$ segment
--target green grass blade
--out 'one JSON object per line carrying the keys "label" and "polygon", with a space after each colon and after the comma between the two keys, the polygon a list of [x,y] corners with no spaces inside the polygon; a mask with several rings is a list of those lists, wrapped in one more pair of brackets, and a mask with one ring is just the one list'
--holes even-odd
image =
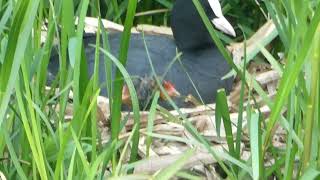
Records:
{"label": "green grass blade", "polygon": [[188,160],[195,152],[195,150],[194,149],[190,149],[185,152],[181,156],[178,160],[155,175],[155,179],[163,180],[167,180],[173,177],[183,166]]}
{"label": "green grass blade", "polygon": [[84,152],[79,140],[80,140],[77,136],[75,131],[74,131],[72,127],[71,128],[71,132],[74,142],[76,146],[76,148],[80,157],[80,159],[82,163],[84,172],[87,174],[85,175],[89,175],[89,164],[87,160]]}
{"label": "green grass blade", "polygon": [[[9,101],[12,89],[13,89],[16,83],[17,78],[20,66],[24,56],[24,52],[27,46],[28,38],[31,35],[32,25],[34,21],[39,3],[40,0],[29,1],[22,1],[18,14],[17,13],[13,22],[13,26],[11,27],[14,31],[10,32],[7,50],[5,58],[6,59],[5,63],[1,66],[0,75],[1,80],[0,89],[0,99],[1,103],[0,108],[0,125],[2,124]],[[28,14],[26,17],[25,13]]]}
{"label": "green grass blade", "polygon": [[320,6],[319,4],[312,19],[309,27],[307,31],[305,40],[298,55],[295,63],[290,64],[285,68],[284,72],[283,77],[280,82],[279,90],[276,96],[275,103],[272,109],[265,136],[264,148],[263,151],[265,151],[266,147],[269,143],[271,136],[271,132],[279,116],[286,99],[288,96],[296,81],[296,80],[308,53],[312,43],[310,43],[314,37],[315,32],[318,25],[320,21]]}
{"label": "green grass blade", "polygon": [[83,0],[81,4],[80,9],[79,22],[77,28],[76,41],[75,48],[75,52],[78,52],[78,53],[75,53],[74,73],[73,78],[73,90],[74,96],[73,98],[75,111],[77,111],[78,107],[81,102],[82,92],[84,92],[85,88],[86,81],[83,81],[82,77],[85,72],[83,72],[83,67],[86,63],[83,58],[83,53],[79,53],[80,52],[83,52],[83,45],[82,43],[83,39],[84,23],[84,19],[86,15],[89,3],[89,0]]}
{"label": "green grass blade", "polygon": [[[131,154],[130,161],[135,161],[137,154],[139,138],[140,120],[140,116],[138,99],[134,86],[129,74],[128,73],[122,63],[117,60],[114,56],[105,50],[101,48],[100,47],[101,52],[105,54],[108,58],[110,60],[116,65],[118,69],[122,74],[121,76],[123,76],[126,83],[128,87],[131,99],[133,112],[134,120],[134,124],[137,125],[137,129],[133,136],[133,145]],[[120,128],[120,124],[116,124],[118,125],[114,125],[118,128]],[[120,113],[121,107],[117,107],[119,112],[118,113]],[[116,123],[114,119],[113,119],[111,123]],[[121,105],[121,101],[120,100],[120,104],[117,105]],[[118,114],[120,119],[120,115],[122,114]],[[112,102],[115,103],[116,103],[116,101]],[[112,113],[113,116],[114,111]],[[118,139],[117,137],[114,139]]]}
{"label": "green grass blade", "polygon": [[320,172],[320,171],[311,167],[309,168],[308,168],[300,178],[301,179],[315,179],[319,178]]}
{"label": "green grass blade", "polygon": [[225,130],[225,133],[228,146],[229,152],[231,156],[236,157],[236,153],[235,152],[233,136],[231,120],[230,119],[229,109],[228,107],[226,94],[224,90],[223,89],[219,89],[217,93],[216,100],[216,113],[219,112],[219,113],[222,118]]}
{"label": "green grass blade", "polygon": [[32,129],[29,124],[26,109],[24,105],[23,98],[21,92],[21,87],[19,83],[17,83],[16,86],[16,90],[17,100],[23,124],[25,133],[26,133],[28,142],[29,142],[32,154],[35,161],[36,166],[42,178],[45,179],[47,178],[46,172],[43,166],[44,163],[42,161],[42,164],[39,156],[42,156],[42,154],[39,154],[37,147],[38,148],[33,136]]}
{"label": "green grass blade", "polygon": [[310,160],[311,154],[311,150],[313,142],[312,140],[313,132],[315,132],[313,127],[316,122],[314,122],[318,119],[315,119],[316,115],[316,99],[318,92],[319,77],[318,75],[320,71],[319,63],[320,61],[320,56],[319,52],[320,46],[320,25],[319,23],[315,37],[313,50],[312,52],[311,63],[312,67],[311,68],[312,72],[311,77],[311,85],[310,96],[308,100],[306,116],[305,121],[306,127],[305,127],[307,131],[306,131],[304,139],[304,143],[303,162],[303,168],[305,168],[310,164],[309,162],[313,160],[311,158]]}
{"label": "green grass blade", "polygon": [[[14,147],[9,137],[9,134],[7,130],[5,129],[3,129],[0,133],[2,135],[4,135],[6,144],[9,152],[10,154],[10,158],[11,158],[15,168],[16,168],[18,174],[20,179],[26,180],[28,179],[21,166],[19,161],[18,160],[17,154],[15,152]],[[5,127],[5,124],[3,124],[3,127]]]}
{"label": "green grass blade", "polygon": [[[122,74],[123,74],[118,67],[115,74],[115,78],[120,81],[115,81],[113,85],[114,89],[113,100],[111,111],[112,109],[111,116],[111,137],[113,140],[118,139],[119,129],[120,125],[122,97],[122,91],[123,85]],[[130,36],[131,34],[131,28],[133,24],[134,15],[136,10],[137,2],[137,0],[133,0],[129,1],[127,10],[125,23],[120,44],[119,60],[121,65],[125,66],[126,64],[128,52]],[[136,123],[138,127],[133,137],[133,144],[132,151],[130,159],[130,161],[135,161],[137,156],[139,136],[139,121],[138,119],[139,115],[137,115],[137,111],[139,111],[139,107],[138,109],[134,109],[135,121],[135,125]],[[115,167],[116,162],[114,161],[117,159],[115,154],[113,163]],[[132,96],[131,92],[130,93]],[[138,107],[133,107],[136,108]]]}
{"label": "green grass blade", "polygon": [[263,161],[261,147],[261,136],[260,119],[259,114],[254,113],[250,116],[252,116],[250,119],[250,145],[252,157],[252,165],[253,179],[257,180],[263,178]]}
{"label": "green grass blade", "polygon": [[67,180],[72,180],[73,176],[74,178],[73,172],[75,165],[75,159],[76,153],[76,149],[74,149],[70,163],[69,167],[68,172]]}
{"label": "green grass blade", "polygon": [[[152,133],[153,129],[154,119],[155,119],[157,103],[160,96],[160,92],[158,91],[156,92],[151,105],[150,108],[149,114],[148,117],[147,129],[147,133]],[[149,157],[149,151],[151,146],[152,140],[151,136],[147,136],[146,139],[146,156]]]}
{"label": "green grass blade", "polygon": [[5,11],[2,15],[0,22],[0,33],[1,35],[6,27],[6,24],[10,17],[13,9],[12,1],[8,1],[8,5]]}

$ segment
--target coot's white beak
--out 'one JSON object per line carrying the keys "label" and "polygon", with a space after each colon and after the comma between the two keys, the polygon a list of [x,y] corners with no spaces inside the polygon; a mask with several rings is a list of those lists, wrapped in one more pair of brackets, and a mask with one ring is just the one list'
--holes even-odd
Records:
{"label": "coot's white beak", "polygon": [[232,26],[226,19],[227,18],[221,17],[219,18],[214,18],[212,21],[216,28],[227,34],[232,36],[235,37],[236,35],[235,31]]}
{"label": "coot's white beak", "polygon": [[216,19],[215,17],[212,21],[216,28],[224,32],[225,33],[235,37],[236,35],[235,31],[231,24],[227,21],[225,17],[223,16],[221,6],[219,0],[208,0],[209,4],[210,4],[211,8],[216,16],[218,17]]}

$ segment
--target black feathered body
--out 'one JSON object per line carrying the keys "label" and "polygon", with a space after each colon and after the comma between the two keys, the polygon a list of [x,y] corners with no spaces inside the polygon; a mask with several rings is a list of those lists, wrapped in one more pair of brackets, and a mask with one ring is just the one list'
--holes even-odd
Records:
{"label": "black feathered body", "polygon": [[[174,62],[170,69],[168,69],[171,62],[173,61],[177,54],[176,44],[172,38],[168,36],[148,35],[142,36],[142,34],[132,34],[129,48],[126,69],[132,77],[152,77],[152,70],[149,61],[144,43],[145,40],[150,57],[158,77],[162,77],[165,72],[167,72],[164,79],[173,83],[176,89],[182,96],[179,98],[174,99],[176,104],[180,107],[184,107],[188,105],[184,102],[184,97],[190,94],[199,99],[196,89],[197,89],[204,103],[213,103],[215,98],[216,91],[220,88],[225,88],[228,92],[231,88],[232,84],[232,79],[224,80],[220,79],[231,70],[218,50],[212,46],[205,48],[192,51],[184,51],[180,57],[180,59]],[[84,38],[85,49],[88,66],[89,75],[93,75],[94,63],[94,59],[95,49],[89,45],[94,44],[96,39],[95,35],[91,35]],[[115,57],[118,57],[119,49],[121,38],[121,33],[112,33],[108,35],[111,52]],[[99,67],[100,83],[105,85],[105,73],[104,56],[102,52],[100,52],[100,63]],[[52,56],[49,67],[49,71],[57,70],[58,64],[57,56]],[[101,93],[106,96],[106,88],[101,86]],[[160,103],[168,108],[170,107],[165,101]],[[190,80],[192,80],[196,88],[195,90]],[[56,72],[51,73],[56,74]]]}

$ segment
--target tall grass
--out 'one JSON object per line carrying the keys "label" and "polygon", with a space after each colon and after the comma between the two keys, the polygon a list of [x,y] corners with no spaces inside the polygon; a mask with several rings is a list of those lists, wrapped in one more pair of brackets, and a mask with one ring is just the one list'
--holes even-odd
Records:
{"label": "tall grass", "polygon": [[[130,76],[125,69],[131,28],[134,24],[147,23],[158,25],[169,25],[169,17],[173,2],[168,0],[123,1],[117,0],[106,1],[72,0],[43,1],[37,0],[0,0],[0,167],[0,171],[9,179],[90,179],[116,178],[120,177],[168,179],[176,175],[191,177],[179,171],[190,157],[194,155],[194,150],[187,151],[172,165],[153,175],[129,175],[136,165],[139,139],[139,107],[136,94]],[[239,32],[243,32],[244,36],[237,36],[238,41],[250,36],[270,15],[277,28],[279,40],[274,42],[270,52],[259,45],[257,48],[262,54],[259,58],[264,57],[281,76],[276,99],[270,99],[261,87],[244,68],[249,59],[245,56],[243,66],[236,66],[220,40],[227,42],[233,41],[214,30],[198,0],[193,1],[211,36],[227,61],[241,77],[242,83],[237,133],[232,135],[230,116],[226,101],[226,95],[222,89],[218,93],[216,115],[217,124],[223,122],[227,136],[228,150],[222,153],[213,151],[212,144],[202,137],[168,96],[169,101],[179,113],[183,124],[193,137],[195,141],[189,141],[181,138],[152,134],[152,126],[159,92],[157,92],[151,106],[148,122],[147,153],[153,137],[177,140],[198,147],[204,147],[217,161],[230,179],[263,179],[274,177],[281,179],[290,179],[299,177],[304,180],[319,177],[320,155],[319,141],[320,97],[320,59],[319,55],[320,41],[320,0],[290,1],[280,1],[272,0],[259,4],[255,1],[242,2],[236,0],[222,1],[223,11],[241,28],[235,28]],[[114,57],[108,50],[108,32],[99,25],[98,34],[95,46],[95,68],[93,77],[88,76],[86,59],[84,55],[83,40],[84,18],[88,15],[111,20],[123,24],[125,28],[122,37],[119,57]],[[97,99],[99,92],[98,77],[99,53],[104,55],[107,69],[113,64],[117,66],[116,81],[108,78],[107,83],[111,106],[111,139],[105,144],[101,143],[96,123]],[[131,94],[134,113],[135,125],[127,141],[118,139],[124,121],[121,116],[121,94],[124,81],[128,86]],[[267,118],[252,106],[243,107],[245,88],[249,88],[249,99],[253,97],[251,87],[262,97],[263,101],[271,110],[271,115]],[[52,88],[60,88],[57,95],[53,89],[46,91],[47,68],[51,53],[56,51],[59,55],[59,74],[52,84]],[[242,114],[245,110],[247,114],[251,157],[247,160],[241,159],[241,137],[244,131]],[[272,142],[278,124],[285,129],[286,146],[282,149],[275,146]],[[72,89],[73,95],[73,119],[66,122],[64,117],[69,101],[69,93]],[[275,55],[280,48],[285,54],[283,64]],[[46,23],[47,38],[41,44],[41,33]],[[124,160],[130,145],[131,158],[124,167]],[[78,17],[78,25],[73,24]],[[274,162],[266,165],[266,161]],[[162,91],[161,83],[157,81]]]}

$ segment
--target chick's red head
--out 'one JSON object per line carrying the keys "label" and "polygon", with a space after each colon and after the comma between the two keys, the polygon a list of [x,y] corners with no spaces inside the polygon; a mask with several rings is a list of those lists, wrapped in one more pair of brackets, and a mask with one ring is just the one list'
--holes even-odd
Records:
{"label": "chick's red head", "polygon": [[[136,90],[138,98],[139,101],[143,102],[149,98],[153,93],[155,90],[159,90],[160,89],[157,85],[155,81],[153,79],[149,78],[148,79],[144,78],[145,79],[139,79],[135,81],[134,82],[134,86]],[[164,80],[162,82],[162,87],[163,85],[165,92],[172,98],[181,96],[180,95],[180,93],[175,89],[174,85],[170,81]],[[131,98],[128,86],[126,85],[124,85],[122,92],[122,103],[127,105],[131,106]],[[161,92],[160,92],[160,98],[163,100],[167,100],[165,93]]]}
{"label": "chick's red head", "polygon": [[[162,84],[164,88],[169,96],[170,97],[179,97],[180,95],[180,93],[176,90],[174,85],[169,81],[165,80],[164,79]],[[168,99],[164,96],[166,95],[162,92],[161,91],[160,96],[161,98],[165,100]]]}

